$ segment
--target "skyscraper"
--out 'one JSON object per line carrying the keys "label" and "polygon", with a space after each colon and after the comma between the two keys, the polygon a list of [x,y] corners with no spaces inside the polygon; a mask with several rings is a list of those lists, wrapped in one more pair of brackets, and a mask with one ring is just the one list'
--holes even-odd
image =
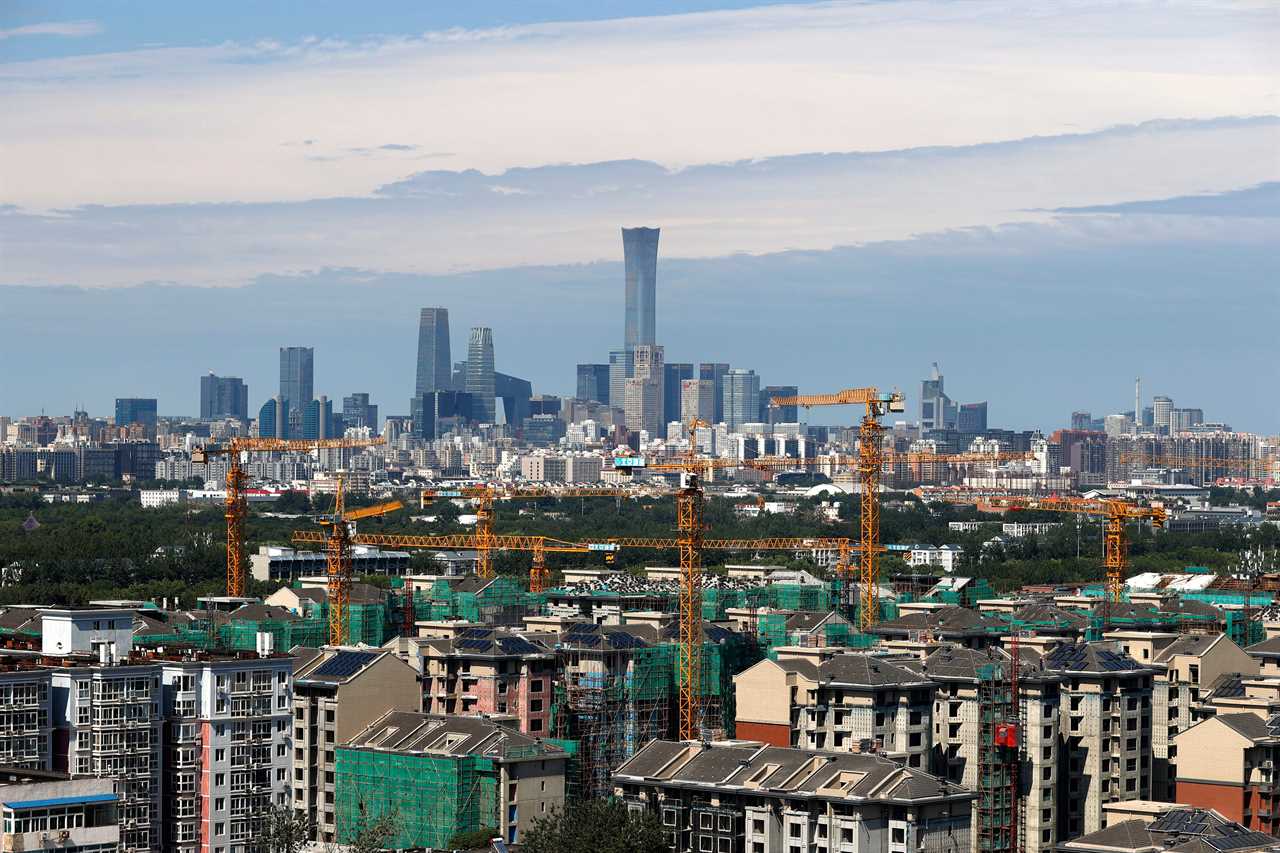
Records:
{"label": "skyscraper", "polygon": [[257,428],[259,437],[268,438],[289,438],[287,405],[280,395],[266,401],[259,411]]}
{"label": "skyscraper", "polygon": [[472,396],[473,416],[478,422],[492,424],[496,422],[495,390],[494,347],[491,329],[486,327],[473,327],[470,334],[466,375],[466,392]]}
{"label": "skyscraper", "polygon": [[731,369],[723,376],[722,393],[722,407],[724,415],[724,421],[731,431],[740,428],[743,424],[756,422],[759,415],[759,378],[753,370]]}
{"label": "skyscraper", "polygon": [[622,228],[625,274],[625,322],[624,349],[629,351],[641,345],[652,345],[656,343],[656,270],[659,236],[659,228]]}
{"label": "skyscraper", "polygon": [[680,383],[681,389],[681,406],[680,419],[683,424],[687,425],[696,419],[709,423],[713,423],[715,408],[714,382],[707,379],[685,379]]}
{"label": "skyscraper", "polygon": [[576,398],[582,400],[593,400],[607,405],[610,401],[610,377],[608,364],[577,364],[577,389]]}
{"label": "skyscraper", "polygon": [[651,437],[662,433],[664,400],[663,382],[665,377],[664,360],[664,348],[656,345],[639,345],[633,352],[634,364],[632,377],[626,381],[624,408],[628,428],[648,430]]}
{"label": "skyscraper", "polygon": [[309,347],[281,347],[280,352],[280,371],[279,394],[286,404],[287,409],[291,411],[301,411],[313,398],[313,371],[314,349]]}
{"label": "skyscraper", "polygon": [[1171,431],[1171,414],[1173,407],[1173,400],[1169,397],[1161,395],[1156,395],[1152,397],[1153,420],[1153,426],[1157,434],[1168,435]]}
{"label": "skyscraper", "polygon": [[532,385],[530,381],[494,371],[494,393],[496,400],[501,400],[504,422],[519,430],[524,419],[531,415],[530,402],[532,395]]}
{"label": "skyscraper", "polygon": [[334,421],[332,402],[325,395],[321,395],[307,404],[303,412],[302,439],[325,439],[335,437],[333,433]]}
{"label": "skyscraper", "polygon": [[629,349],[611,351],[609,355],[609,403],[616,408],[625,408],[625,381],[633,376],[634,364],[634,349]]}
{"label": "skyscraper", "polygon": [[973,403],[961,404],[958,411],[957,424],[957,430],[963,433],[979,433],[986,432],[988,428],[988,405],[986,401]]}
{"label": "skyscraper", "polygon": [[688,422],[683,421],[681,410],[682,392],[682,382],[693,378],[694,374],[693,363],[665,363],[664,370],[663,392],[664,398],[662,419],[665,424],[674,421]]}
{"label": "skyscraper", "polygon": [[248,421],[249,415],[247,398],[247,387],[239,377],[219,377],[211,372],[200,379],[200,418],[208,420],[230,417]]}
{"label": "skyscraper", "polygon": [[723,378],[730,369],[730,365],[726,363],[700,363],[699,368],[698,378],[712,381],[715,409],[712,423],[724,422],[723,399]]}
{"label": "skyscraper", "polygon": [[932,368],[931,379],[922,380],[920,402],[920,426],[922,430],[937,430],[954,428],[958,415],[957,407],[944,392],[944,379],[935,361]]}
{"label": "skyscraper", "polygon": [[422,308],[420,315],[415,396],[431,391],[450,390],[452,382],[448,308]]}

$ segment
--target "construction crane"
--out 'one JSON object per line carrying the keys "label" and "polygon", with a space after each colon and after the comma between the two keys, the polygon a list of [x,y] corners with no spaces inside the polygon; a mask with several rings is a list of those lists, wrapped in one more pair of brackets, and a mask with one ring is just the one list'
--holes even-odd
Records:
{"label": "construction crane", "polygon": [[[527,535],[495,535],[490,533],[486,540],[492,549],[532,552],[534,564],[545,572],[545,555],[549,553],[572,553],[583,554],[603,551],[607,553],[617,550],[619,546],[607,543],[580,544],[543,536]],[[348,547],[353,544],[377,547],[446,550],[478,550],[480,537],[474,534],[428,536],[400,534],[349,534],[346,541]],[[297,544],[316,544],[331,541],[318,531],[294,531],[290,539]],[[412,598],[406,588],[405,616],[404,623],[407,632],[412,630],[414,620]],[[330,581],[332,587],[333,570],[331,562]],[[331,631],[333,625],[331,612]]]}
{"label": "construction crane", "polygon": [[1037,510],[1101,516],[1105,519],[1104,547],[1107,597],[1112,604],[1122,602],[1127,565],[1128,541],[1124,526],[1130,521],[1149,521],[1155,528],[1163,528],[1168,516],[1162,505],[1142,506],[1120,499],[1094,499],[1066,496],[1033,497],[1023,496],[997,496],[987,500],[992,507],[1014,510]]}
{"label": "construction crane", "polygon": [[1244,472],[1246,477],[1259,476],[1264,478],[1277,476],[1277,460],[1264,458],[1251,459],[1245,458],[1219,458],[1203,456],[1190,456],[1175,454],[1154,454],[1143,451],[1121,451],[1116,458],[1117,463],[1124,465],[1136,465],[1144,467],[1180,468],[1197,470],[1202,482],[1206,479],[1204,475],[1207,470],[1215,469]]}
{"label": "construction crane", "polygon": [[259,437],[232,437],[224,445],[199,447],[192,450],[192,463],[207,464],[212,456],[224,455],[229,458],[225,482],[224,513],[227,525],[226,542],[226,596],[244,597],[246,586],[243,546],[243,527],[247,512],[247,504],[244,492],[247,477],[241,466],[241,455],[250,452],[308,452],[319,449],[368,447],[384,444],[384,438],[360,439],[308,439],[296,440]]}
{"label": "construction crane", "polygon": [[[905,412],[904,396],[899,392],[884,393],[873,387],[844,390],[833,394],[782,396],[772,398],[771,406],[790,406],[865,405],[865,413],[860,424],[858,469],[861,493],[859,528],[861,600],[859,611],[859,627],[864,632],[872,628],[878,619],[879,597],[878,559],[880,551],[880,529],[879,482],[884,459],[882,442],[884,429],[879,420],[887,412]],[[847,576],[848,570],[846,566],[843,571]]]}
{"label": "construction crane", "polygon": [[[419,501],[424,509],[438,498],[458,498],[472,500],[476,506],[477,575],[486,579],[494,577],[492,553],[494,547],[494,500],[584,497],[630,497],[632,493],[622,489],[602,487],[537,487],[527,486],[497,487],[489,485],[473,485],[451,490],[422,490]],[[544,563],[538,559],[541,552],[535,551],[530,574],[530,592],[540,592],[545,589],[549,576]]]}
{"label": "construction crane", "polygon": [[349,613],[352,578],[351,548],[354,522],[360,519],[385,515],[403,508],[401,501],[393,501],[369,507],[345,511],[343,481],[339,476],[333,514],[320,517],[317,522],[329,531],[325,540],[328,590],[328,600],[329,644],[337,646],[346,645],[349,641],[350,630]]}

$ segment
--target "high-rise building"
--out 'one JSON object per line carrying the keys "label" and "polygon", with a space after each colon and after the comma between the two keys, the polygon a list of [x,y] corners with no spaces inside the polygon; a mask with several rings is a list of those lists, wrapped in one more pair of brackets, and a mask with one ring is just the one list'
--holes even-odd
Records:
{"label": "high-rise building", "polygon": [[495,371],[495,397],[502,402],[502,410],[504,422],[517,428],[522,424],[523,420],[531,415],[532,385],[530,381]]}
{"label": "high-rise building", "polygon": [[307,439],[325,439],[334,437],[334,420],[332,403],[324,394],[307,403],[303,413],[302,438]]}
{"label": "high-rise building", "polygon": [[[634,362],[633,377],[627,381],[624,405],[627,426],[632,429],[646,429],[652,437],[663,432],[665,400],[663,386],[665,375],[664,348],[656,345],[640,345],[633,350]],[[641,388],[640,382],[646,387]]]}
{"label": "high-rise building", "polygon": [[623,408],[625,404],[625,381],[633,376],[634,362],[633,349],[609,351],[609,403],[616,408]]}
{"label": "high-rise building", "polygon": [[1173,402],[1170,397],[1157,395],[1152,398],[1153,424],[1156,434],[1169,435],[1171,426],[1171,415],[1173,408]]}
{"label": "high-rise building", "polygon": [[681,406],[680,419],[682,423],[686,425],[697,419],[709,423],[714,423],[715,404],[714,381],[706,379],[686,379],[681,382]]}
{"label": "high-rise building", "polygon": [[797,396],[799,391],[797,386],[768,386],[761,390],[759,404],[760,410],[759,421],[766,424],[795,423],[799,422],[799,415],[798,406],[789,404],[775,407],[772,402],[775,397],[790,397]]}
{"label": "high-rise building", "polygon": [[643,345],[654,345],[656,341],[656,271],[659,236],[659,228],[622,228],[625,274],[625,322],[624,349],[630,350]]}
{"label": "high-rise building", "polygon": [[724,414],[722,404],[723,392],[723,379],[730,369],[730,365],[726,363],[701,363],[699,367],[698,378],[712,381],[715,404],[715,409],[712,423],[718,423],[724,421]]}
{"label": "high-rise building", "polygon": [[115,426],[120,427],[126,427],[135,424],[140,424],[154,434],[157,418],[157,400],[153,398],[116,398],[115,403]]}
{"label": "high-rise building", "polygon": [[491,328],[485,327],[473,327],[470,334],[466,372],[466,392],[472,396],[473,415],[478,422],[492,424],[496,422],[496,382],[494,364],[494,346]]}
{"label": "high-rise building", "polygon": [[356,428],[367,427],[376,435],[378,431],[378,406],[369,402],[370,397],[368,393],[357,392],[343,398],[342,420],[344,428]]}
{"label": "high-rise building", "polygon": [[956,428],[960,433],[982,433],[988,429],[988,402],[984,402],[961,404],[959,407]]}
{"label": "high-rise building", "polygon": [[951,429],[955,427],[958,414],[957,407],[944,392],[944,379],[935,361],[932,370],[931,379],[922,380],[920,402],[920,426],[922,431],[933,430]]}
{"label": "high-rise building", "polygon": [[664,365],[663,392],[663,422],[668,423],[682,419],[682,382],[694,378],[694,367],[692,363],[668,363]]}
{"label": "high-rise building", "polygon": [[282,396],[277,397],[267,400],[259,410],[257,429],[259,437],[268,438],[290,438],[288,427],[289,422],[287,405]]}
{"label": "high-rise building", "polygon": [[1075,430],[1089,430],[1092,419],[1091,411],[1075,411],[1071,413],[1070,424],[1070,429]]}
{"label": "high-rise building", "polygon": [[468,393],[457,391],[434,391],[412,398],[410,405],[413,435],[430,440],[438,438],[446,432],[448,427],[470,422],[473,418],[472,396]]}
{"label": "high-rise building", "polygon": [[309,347],[283,347],[279,349],[280,357],[279,395],[285,402],[289,411],[300,411],[313,399],[314,377],[313,371],[314,357],[314,349]]}
{"label": "high-rise building", "polygon": [[210,420],[231,417],[246,421],[249,417],[247,387],[240,377],[219,377],[212,372],[200,378],[200,419]]}
{"label": "high-rise building", "polygon": [[731,369],[723,377],[721,400],[724,421],[730,430],[736,430],[744,424],[755,422],[759,415],[759,378],[753,370],[741,369]]}
{"label": "high-rise building", "polygon": [[422,308],[420,313],[415,396],[431,391],[448,390],[452,387],[450,341],[448,308]]}
{"label": "high-rise building", "polygon": [[582,400],[593,400],[607,405],[610,401],[610,364],[577,364],[577,389],[576,398]]}
{"label": "high-rise building", "polygon": [[1198,408],[1174,408],[1170,414],[1170,431],[1174,434],[1191,430],[1192,428],[1203,424],[1204,420],[1203,410]]}

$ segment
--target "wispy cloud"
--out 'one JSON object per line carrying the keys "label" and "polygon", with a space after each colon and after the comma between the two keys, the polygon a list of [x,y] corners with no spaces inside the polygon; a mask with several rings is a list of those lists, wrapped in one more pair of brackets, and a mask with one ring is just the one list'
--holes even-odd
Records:
{"label": "wispy cloud", "polygon": [[[1019,0],[891,0],[780,6],[625,20],[578,22],[379,38],[244,42],[0,64],[0,114],[26,117],[5,129],[5,200],[33,207],[201,201],[274,201],[360,195],[403,176],[397,157],[344,156],[323,166],[279,141],[309,136],[325,141],[306,154],[333,157],[361,147],[411,142],[453,153],[450,164],[495,173],[523,165],[602,162],[638,157],[670,167],[819,151],[894,150],[1086,131],[1159,118],[1278,114],[1280,18],[1260,4],[1094,0],[1027,5]],[[80,142],[95,139],[91,158]]]}
{"label": "wispy cloud", "polygon": [[0,30],[0,40],[30,36],[86,37],[100,33],[102,29],[100,22],[89,20],[74,20],[33,24]]}

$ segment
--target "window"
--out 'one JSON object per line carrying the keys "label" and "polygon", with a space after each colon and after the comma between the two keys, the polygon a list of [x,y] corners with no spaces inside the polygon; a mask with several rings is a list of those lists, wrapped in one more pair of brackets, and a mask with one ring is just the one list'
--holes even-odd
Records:
{"label": "window", "polygon": [[801,826],[797,823],[792,823],[789,827],[789,836],[793,838],[801,838]]}
{"label": "window", "polygon": [[709,830],[713,828],[713,817],[710,813],[702,812],[699,817],[699,825],[701,829]]}
{"label": "window", "polygon": [[699,851],[706,853],[712,853],[713,849],[713,838],[704,835],[699,837]]}
{"label": "window", "polygon": [[223,836],[225,833],[225,823],[219,822],[215,824],[215,836]]}
{"label": "window", "polygon": [[676,826],[676,810],[673,808],[664,808],[662,812],[662,821],[664,825],[671,826]]}
{"label": "window", "polygon": [[543,700],[539,699],[531,699],[529,705],[530,712],[540,712],[543,708]]}
{"label": "window", "polygon": [[752,832],[756,834],[764,834],[764,821],[761,819],[754,819],[752,822]]}
{"label": "window", "polygon": [[723,832],[728,832],[732,831],[732,820],[730,816],[725,814],[718,815],[718,831]]}
{"label": "window", "polygon": [[905,836],[905,827],[892,827],[892,843],[897,844],[905,844],[906,839]]}
{"label": "window", "polygon": [[543,721],[540,719],[532,719],[529,724],[530,732],[540,732],[543,728]]}
{"label": "window", "polygon": [[718,839],[718,853],[731,853],[731,847],[732,841],[730,838],[722,837]]}

